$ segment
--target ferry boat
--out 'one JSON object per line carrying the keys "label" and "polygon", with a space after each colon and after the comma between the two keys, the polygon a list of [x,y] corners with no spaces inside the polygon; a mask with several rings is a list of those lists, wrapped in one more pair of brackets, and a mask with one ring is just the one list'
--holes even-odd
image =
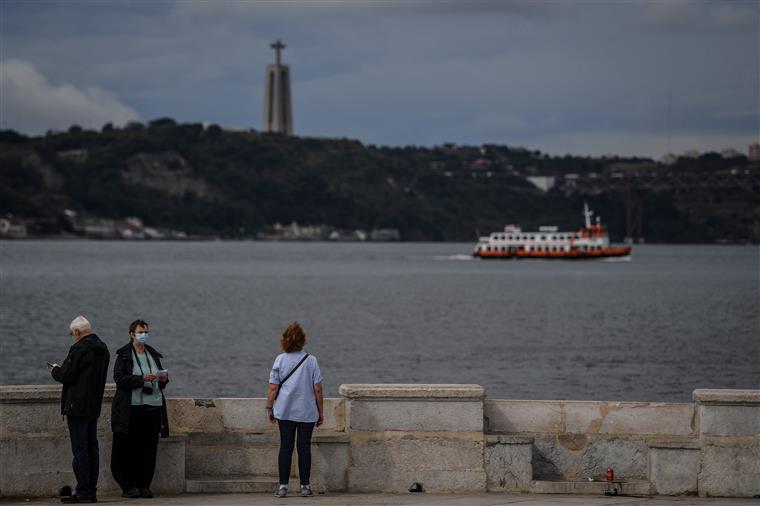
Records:
{"label": "ferry boat", "polygon": [[584,202],[585,226],[574,232],[559,232],[556,226],[540,226],[538,232],[523,232],[518,225],[505,225],[503,232],[495,232],[480,238],[473,252],[473,256],[485,259],[515,258],[566,259],[587,259],[630,256],[631,246],[611,246],[606,229],[601,223],[600,217],[596,216],[596,223],[592,224],[591,219],[593,213]]}

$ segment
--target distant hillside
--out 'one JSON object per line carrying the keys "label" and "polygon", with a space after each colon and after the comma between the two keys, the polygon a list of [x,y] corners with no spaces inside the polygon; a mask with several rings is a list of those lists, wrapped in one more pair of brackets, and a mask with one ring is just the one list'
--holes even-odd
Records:
{"label": "distant hillside", "polygon": [[[618,193],[590,195],[556,191],[544,193],[526,179],[529,175],[604,172],[622,164],[654,164],[648,160],[570,157],[548,157],[540,153],[504,146],[405,148],[365,146],[354,140],[288,137],[247,131],[227,131],[213,125],[179,124],[165,118],[146,125],[132,124],[120,130],[107,125],[99,132],[72,127],[69,131],[28,138],[11,131],[0,132],[0,215],[28,219],[31,234],[72,233],[62,213],[67,208],[83,216],[106,218],[139,217],[147,226],[174,229],[191,234],[224,237],[252,237],[277,223],[322,224],[341,229],[398,229],[403,240],[474,240],[477,234],[499,229],[506,223],[521,223],[525,229],[549,223],[572,229],[581,225],[580,212],[584,198],[603,218],[617,241],[625,235],[625,196]],[[746,192],[726,191],[683,194],[659,193],[647,198],[644,234],[649,241],[759,241],[760,212],[756,194],[750,189]],[[711,171],[748,163],[745,158],[723,163],[712,160]]]}

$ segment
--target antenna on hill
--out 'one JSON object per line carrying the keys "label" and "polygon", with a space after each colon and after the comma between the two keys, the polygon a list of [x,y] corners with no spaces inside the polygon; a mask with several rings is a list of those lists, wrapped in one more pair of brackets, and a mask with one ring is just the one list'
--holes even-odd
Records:
{"label": "antenna on hill", "polygon": [[668,89],[667,110],[667,152],[668,154],[672,153],[671,146],[671,115],[672,97],[672,93],[670,89]]}

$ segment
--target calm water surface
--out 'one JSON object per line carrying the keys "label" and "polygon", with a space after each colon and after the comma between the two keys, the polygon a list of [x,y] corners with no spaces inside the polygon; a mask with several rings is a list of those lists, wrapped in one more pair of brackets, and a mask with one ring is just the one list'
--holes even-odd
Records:
{"label": "calm water surface", "polygon": [[490,398],[689,401],[693,388],[760,388],[759,248],[747,246],[636,246],[631,261],[482,261],[469,258],[471,244],[374,244],[198,242],[2,241],[0,384],[52,383],[43,363],[63,360],[71,343],[67,325],[78,312],[86,315],[112,351],[128,341],[127,324],[140,317],[151,323],[151,343],[162,352],[172,380],[168,391],[174,396],[263,396],[281,331],[291,320],[301,321],[310,339],[306,350],[318,356],[325,378],[326,395],[336,396],[340,383],[403,382],[483,384]]}

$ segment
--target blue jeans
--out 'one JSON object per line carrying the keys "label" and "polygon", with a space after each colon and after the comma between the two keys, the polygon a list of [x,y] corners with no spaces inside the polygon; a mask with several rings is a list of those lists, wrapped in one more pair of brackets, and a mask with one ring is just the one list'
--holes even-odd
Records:
{"label": "blue jeans", "polygon": [[[299,422],[284,420],[278,420],[280,435],[280,446],[278,459],[279,475],[279,483],[286,485],[288,484],[294,446],[297,446],[299,472],[300,482],[302,485],[309,484],[311,461],[311,438],[315,423]],[[296,432],[297,434],[297,445],[296,444]]]}
{"label": "blue jeans", "polygon": [[83,498],[90,498],[95,497],[99,471],[99,449],[97,437],[97,419],[91,420],[67,416],[73,458],[72,465],[77,482],[76,489],[76,495]]}

